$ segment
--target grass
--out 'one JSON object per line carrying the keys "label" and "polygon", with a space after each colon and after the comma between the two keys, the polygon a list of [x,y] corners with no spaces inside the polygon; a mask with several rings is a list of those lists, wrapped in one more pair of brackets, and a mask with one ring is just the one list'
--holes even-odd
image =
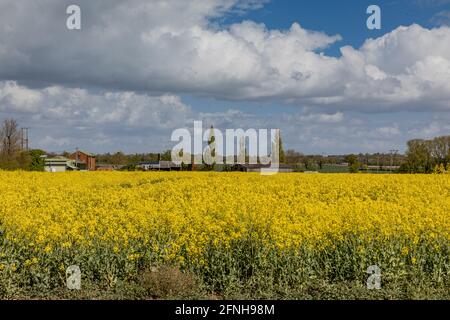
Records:
{"label": "grass", "polygon": [[[212,246],[205,257],[205,262],[201,268],[196,263],[188,264],[182,269],[175,264],[161,264],[156,260],[143,262],[130,276],[123,278],[120,269],[113,263],[82,278],[82,290],[68,290],[65,286],[65,280],[62,275],[58,281],[49,282],[42,271],[36,272],[41,278],[31,274],[10,274],[10,277],[0,277],[0,297],[4,299],[146,299],[197,300],[210,299],[251,300],[270,299],[289,300],[356,299],[431,300],[435,299],[450,300],[449,266],[448,262],[449,252],[448,247],[443,249],[440,256],[419,256],[419,261],[414,264],[408,263],[410,257],[401,253],[391,254],[396,249],[390,244],[373,244],[379,251],[362,254],[346,242],[336,243],[333,249],[317,251],[312,251],[307,248],[281,253],[258,243],[238,242],[226,250]],[[369,290],[366,285],[367,278],[366,267],[375,262],[382,270],[380,290]],[[417,252],[428,249],[419,247],[414,249]]]}

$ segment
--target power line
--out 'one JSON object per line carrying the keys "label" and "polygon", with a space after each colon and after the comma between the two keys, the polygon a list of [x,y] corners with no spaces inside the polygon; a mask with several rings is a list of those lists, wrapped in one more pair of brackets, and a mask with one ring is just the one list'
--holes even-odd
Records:
{"label": "power line", "polygon": [[22,150],[28,151],[29,149],[29,145],[28,130],[31,128],[27,127],[23,127],[25,128],[21,128],[22,132],[21,137],[21,144]]}

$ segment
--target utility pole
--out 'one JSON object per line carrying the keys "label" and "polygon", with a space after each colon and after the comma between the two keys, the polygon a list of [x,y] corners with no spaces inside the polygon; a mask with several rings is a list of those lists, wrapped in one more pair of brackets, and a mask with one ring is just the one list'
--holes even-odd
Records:
{"label": "utility pole", "polygon": [[27,127],[23,128],[21,128],[21,146],[22,150],[28,151],[29,149],[29,145],[28,132],[29,128]]}

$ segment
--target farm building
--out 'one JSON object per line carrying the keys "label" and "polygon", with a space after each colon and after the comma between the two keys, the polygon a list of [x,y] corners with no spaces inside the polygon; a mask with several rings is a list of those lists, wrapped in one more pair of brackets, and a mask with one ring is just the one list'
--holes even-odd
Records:
{"label": "farm building", "polygon": [[96,171],[114,171],[118,169],[118,167],[113,165],[105,164],[100,164],[96,166]]}
{"label": "farm building", "polygon": [[181,171],[181,165],[176,164],[171,161],[160,161],[158,162],[148,162],[140,163],[137,167],[145,171]]}
{"label": "farm building", "polygon": [[69,156],[70,159],[74,160],[76,165],[80,170],[95,171],[96,169],[96,160],[95,156],[91,153],[79,150]]}
{"label": "farm building", "polygon": [[57,157],[48,158],[44,158],[44,171],[49,172],[59,172],[74,171],[78,170],[73,160],[61,156],[57,156]]}
{"label": "farm building", "polygon": [[[267,170],[271,169],[271,165],[255,164],[236,164],[233,169],[236,171],[245,172],[261,172],[262,169],[267,169]],[[290,173],[294,171],[292,167],[288,165],[280,164],[278,170],[278,172],[283,173]]]}

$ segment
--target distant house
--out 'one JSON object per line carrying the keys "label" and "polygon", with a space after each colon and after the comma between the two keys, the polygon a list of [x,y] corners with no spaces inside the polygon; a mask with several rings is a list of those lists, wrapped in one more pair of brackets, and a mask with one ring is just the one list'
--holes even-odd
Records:
{"label": "distant house", "polygon": [[73,171],[77,171],[78,169],[73,160],[60,156],[49,158],[45,157],[44,160],[44,171],[49,172],[60,172]]}
{"label": "distant house", "polygon": [[278,172],[283,173],[290,173],[294,172],[294,170],[293,166],[282,164],[280,164],[279,167]]}
{"label": "distant house", "polygon": [[[269,165],[257,164],[238,164],[233,167],[234,172],[235,171],[246,172],[261,172],[263,169],[268,170],[272,169],[270,163]],[[289,173],[294,172],[294,171],[293,167],[288,165],[280,164],[278,169],[277,172],[284,173]]]}
{"label": "distant house", "polygon": [[70,159],[74,160],[76,165],[80,170],[95,171],[96,169],[96,160],[95,156],[91,153],[79,150],[69,156]]}
{"label": "distant house", "polygon": [[118,169],[119,168],[113,165],[105,164],[99,164],[98,166],[97,164],[96,171],[114,171]]}
{"label": "distant house", "polygon": [[146,162],[140,163],[137,167],[145,171],[181,171],[181,165],[176,164],[171,161],[160,161],[158,162]]}

